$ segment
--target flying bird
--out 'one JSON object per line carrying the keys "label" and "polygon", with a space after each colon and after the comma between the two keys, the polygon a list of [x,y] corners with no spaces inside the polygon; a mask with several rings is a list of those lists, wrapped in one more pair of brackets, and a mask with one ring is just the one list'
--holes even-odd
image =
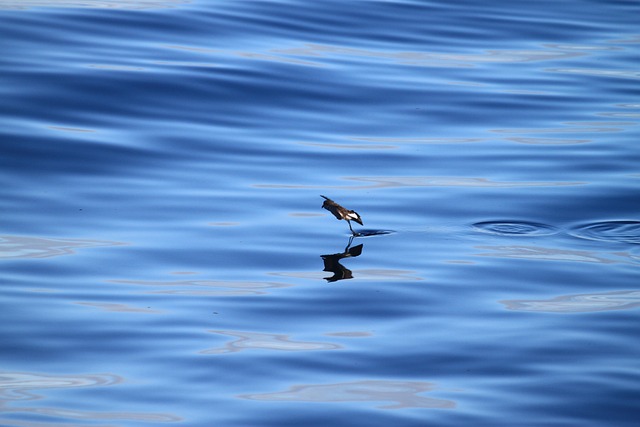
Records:
{"label": "flying bird", "polygon": [[325,200],[323,203],[322,207],[330,212],[339,220],[346,220],[353,235],[359,235],[353,229],[351,225],[350,221],[354,221],[361,225],[363,225],[362,219],[358,213],[352,210],[349,210],[343,207],[332,200],[325,196],[321,195]]}

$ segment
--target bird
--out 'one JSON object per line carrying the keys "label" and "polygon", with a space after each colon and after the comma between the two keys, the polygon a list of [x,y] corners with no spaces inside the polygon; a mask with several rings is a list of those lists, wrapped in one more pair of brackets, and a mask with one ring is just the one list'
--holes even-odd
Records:
{"label": "bird", "polygon": [[346,220],[353,235],[359,235],[353,229],[351,225],[350,221],[354,221],[361,225],[363,225],[362,219],[358,213],[352,210],[347,209],[343,207],[334,201],[324,195],[320,195],[326,200],[323,203],[322,207],[330,212],[339,220]]}

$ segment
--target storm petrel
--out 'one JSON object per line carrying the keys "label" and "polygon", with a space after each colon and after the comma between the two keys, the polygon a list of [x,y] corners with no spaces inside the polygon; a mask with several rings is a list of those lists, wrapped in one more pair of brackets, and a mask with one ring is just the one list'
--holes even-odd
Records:
{"label": "storm petrel", "polygon": [[353,229],[349,221],[354,221],[361,225],[363,225],[360,215],[356,212],[352,210],[347,209],[338,204],[332,200],[325,196],[321,195],[325,200],[323,203],[322,208],[323,208],[329,211],[339,220],[346,220],[353,235],[358,235]]}

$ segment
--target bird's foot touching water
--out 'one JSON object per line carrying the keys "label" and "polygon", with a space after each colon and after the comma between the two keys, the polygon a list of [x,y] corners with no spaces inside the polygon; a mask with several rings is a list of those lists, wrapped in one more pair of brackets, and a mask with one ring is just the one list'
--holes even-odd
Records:
{"label": "bird's foot touching water", "polygon": [[359,237],[381,235],[394,233],[390,230],[380,230],[370,229],[357,231],[352,228],[351,221],[354,221],[363,226],[363,222],[360,216],[357,212],[345,208],[329,198],[323,195],[321,195],[325,200],[323,203],[322,207],[330,212],[339,220],[346,220],[347,222],[353,237]]}

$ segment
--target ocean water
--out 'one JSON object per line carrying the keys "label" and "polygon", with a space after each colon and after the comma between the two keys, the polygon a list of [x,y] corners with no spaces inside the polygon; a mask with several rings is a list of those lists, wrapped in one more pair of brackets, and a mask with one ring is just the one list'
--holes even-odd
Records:
{"label": "ocean water", "polygon": [[[0,216],[0,425],[16,427],[73,426],[563,426],[636,426],[640,417],[640,197],[640,70],[640,3],[632,1],[448,1],[0,0]],[[323,194],[360,214],[365,225],[353,224],[356,234],[321,207]]]}

